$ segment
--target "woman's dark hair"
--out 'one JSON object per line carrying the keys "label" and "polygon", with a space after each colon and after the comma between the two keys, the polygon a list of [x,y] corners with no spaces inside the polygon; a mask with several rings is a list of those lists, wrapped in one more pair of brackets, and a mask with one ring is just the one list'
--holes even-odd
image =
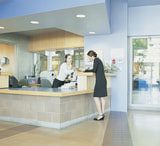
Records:
{"label": "woman's dark hair", "polygon": [[95,51],[91,50],[86,54],[91,57],[93,57],[91,56],[97,57],[97,53]]}
{"label": "woman's dark hair", "polygon": [[66,54],[65,57],[65,62],[67,62],[67,60],[68,56],[72,56],[70,54]]}

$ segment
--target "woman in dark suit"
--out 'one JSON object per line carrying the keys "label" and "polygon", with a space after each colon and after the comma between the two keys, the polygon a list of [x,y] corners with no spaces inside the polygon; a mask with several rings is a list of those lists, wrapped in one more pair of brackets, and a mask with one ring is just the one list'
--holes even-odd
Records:
{"label": "woman in dark suit", "polygon": [[105,98],[103,98],[107,96],[107,82],[105,77],[104,68],[102,61],[97,57],[97,53],[92,50],[90,50],[87,54],[90,61],[94,61],[93,65],[93,69],[89,70],[85,70],[85,72],[94,72],[96,75],[96,81],[94,89],[94,95],[93,93],[95,104],[96,102],[96,107],[98,112],[98,116],[93,120],[102,120],[104,119],[105,107]]}

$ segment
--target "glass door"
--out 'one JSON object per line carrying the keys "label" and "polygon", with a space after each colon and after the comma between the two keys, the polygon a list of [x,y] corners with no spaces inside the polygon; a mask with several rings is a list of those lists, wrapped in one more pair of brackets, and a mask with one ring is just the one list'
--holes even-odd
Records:
{"label": "glass door", "polygon": [[136,37],[138,38],[131,38],[132,58],[131,62],[132,66],[131,77],[131,96],[130,100],[131,106],[152,107],[159,107],[160,109],[160,37],[146,37],[140,38]]}

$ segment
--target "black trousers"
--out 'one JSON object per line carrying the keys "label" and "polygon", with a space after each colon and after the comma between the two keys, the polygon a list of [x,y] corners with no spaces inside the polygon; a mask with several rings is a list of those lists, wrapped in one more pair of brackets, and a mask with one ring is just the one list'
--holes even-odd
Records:
{"label": "black trousers", "polygon": [[63,81],[61,81],[55,78],[53,82],[52,88],[57,88],[63,85],[64,85],[65,82]]}

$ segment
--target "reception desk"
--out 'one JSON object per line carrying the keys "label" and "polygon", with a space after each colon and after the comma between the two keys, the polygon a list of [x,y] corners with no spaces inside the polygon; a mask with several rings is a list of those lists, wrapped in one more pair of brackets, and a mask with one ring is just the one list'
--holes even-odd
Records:
{"label": "reception desk", "polygon": [[[82,90],[76,89],[78,88],[72,89],[54,89],[50,88],[32,87],[24,87],[26,88],[4,89],[0,89],[0,120],[10,121],[33,125],[41,126],[59,129],[78,123],[87,119],[95,117],[96,111],[95,104],[93,98],[93,89]],[[108,97],[106,97],[106,112],[110,111],[110,86],[108,86]]]}
{"label": "reception desk", "polygon": [[[77,75],[78,73],[78,77],[77,81],[78,85],[78,89],[81,90],[94,89],[95,81],[95,73],[91,72],[78,72]],[[110,78],[116,76],[116,74],[114,74],[106,73],[105,76],[106,76],[107,84],[107,88],[110,88],[111,86]]]}

